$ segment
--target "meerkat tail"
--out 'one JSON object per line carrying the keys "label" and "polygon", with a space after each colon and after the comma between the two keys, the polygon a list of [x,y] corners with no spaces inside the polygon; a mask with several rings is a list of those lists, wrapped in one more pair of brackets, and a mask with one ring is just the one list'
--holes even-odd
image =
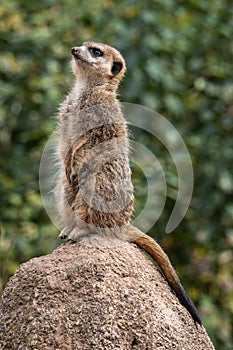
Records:
{"label": "meerkat tail", "polygon": [[196,308],[184,289],[167,255],[156,241],[149,236],[144,234],[132,241],[142,248],[156,261],[165,277],[167,281],[183,306],[188,310],[194,321],[201,325],[203,324]]}

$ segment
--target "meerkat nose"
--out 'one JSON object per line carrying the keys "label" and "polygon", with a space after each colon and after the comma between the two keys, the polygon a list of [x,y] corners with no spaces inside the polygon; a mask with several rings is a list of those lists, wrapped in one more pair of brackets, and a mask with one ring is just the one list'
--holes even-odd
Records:
{"label": "meerkat nose", "polygon": [[76,54],[77,56],[78,51],[78,47],[73,47],[71,50],[71,54],[75,56]]}

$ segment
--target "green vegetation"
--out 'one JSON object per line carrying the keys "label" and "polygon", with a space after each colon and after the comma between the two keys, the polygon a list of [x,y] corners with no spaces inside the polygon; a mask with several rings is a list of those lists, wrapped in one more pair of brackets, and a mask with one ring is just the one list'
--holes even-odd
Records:
{"label": "green vegetation", "polygon": [[[233,79],[232,68],[233,46],[233,6],[228,0],[189,0],[185,1],[167,0],[145,0],[141,2],[123,0],[115,2],[111,0],[67,1],[42,0],[38,1],[13,0],[0,3],[1,82],[0,89],[0,192],[1,202],[0,275],[3,288],[10,275],[14,273],[19,264],[33,257],[49,253],[58,245],[57,230],[51,223],[43,207],[39,191],[38,170],[44,146],[55,126],[55,115],[59,104],[70,86],[72,79],[69,63],[71,47],[87,40],[103,41],[117,47],[127,60],[128,72],[120,90],[123,101],[137,103],[154,109],[168,118],[181,134],[192,157],[195,179],[193,199],[185,219],[173,233],[165,235],[164,230],[174,204],[174,195],[168,195],[164,212],[151,232],[168,252],[186,288],[199,309],[205,326],[217,349],[228,350],[233,348],[232,332],[233,310],[233,252],[233,102]],[[176,170],[164,147],[148,135],[135,131],[137,139],[150,146],[163,166],[171,186],[177,181]],[[143,181],[143,174],[136,169],[134,180],[138,187]],[[142,199],[138,198],[137,204],[139,208]]]}

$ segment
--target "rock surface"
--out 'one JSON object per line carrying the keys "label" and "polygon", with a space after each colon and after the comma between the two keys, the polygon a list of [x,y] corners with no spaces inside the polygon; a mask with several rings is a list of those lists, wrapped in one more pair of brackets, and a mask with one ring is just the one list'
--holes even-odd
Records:
{"label": "rock surface", "polygon": [[130,349],[153,350],[157,349],[202,350],[214,349],[203,327],[195,324],[186,309],[181,305],[160,273],[139,248],[129,243],[124,243],[120,246],[109,248],[99,248],[78,243],[67,242],[48,255],[33,259],[21,265],[15,274],[8,283],[2,297],[0,312],[0,350],[46,350],[50,349],[61,350],[115,350],[119,349],[126,350]]}

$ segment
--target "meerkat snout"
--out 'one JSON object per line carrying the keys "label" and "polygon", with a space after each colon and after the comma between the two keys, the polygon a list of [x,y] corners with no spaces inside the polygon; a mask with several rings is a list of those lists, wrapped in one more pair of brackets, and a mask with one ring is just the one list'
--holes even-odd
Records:
{"label": "meerkat snout", "polygon": [[78,47],[73,47],[71,50],[71,54],[75,56],[78,52]]}

